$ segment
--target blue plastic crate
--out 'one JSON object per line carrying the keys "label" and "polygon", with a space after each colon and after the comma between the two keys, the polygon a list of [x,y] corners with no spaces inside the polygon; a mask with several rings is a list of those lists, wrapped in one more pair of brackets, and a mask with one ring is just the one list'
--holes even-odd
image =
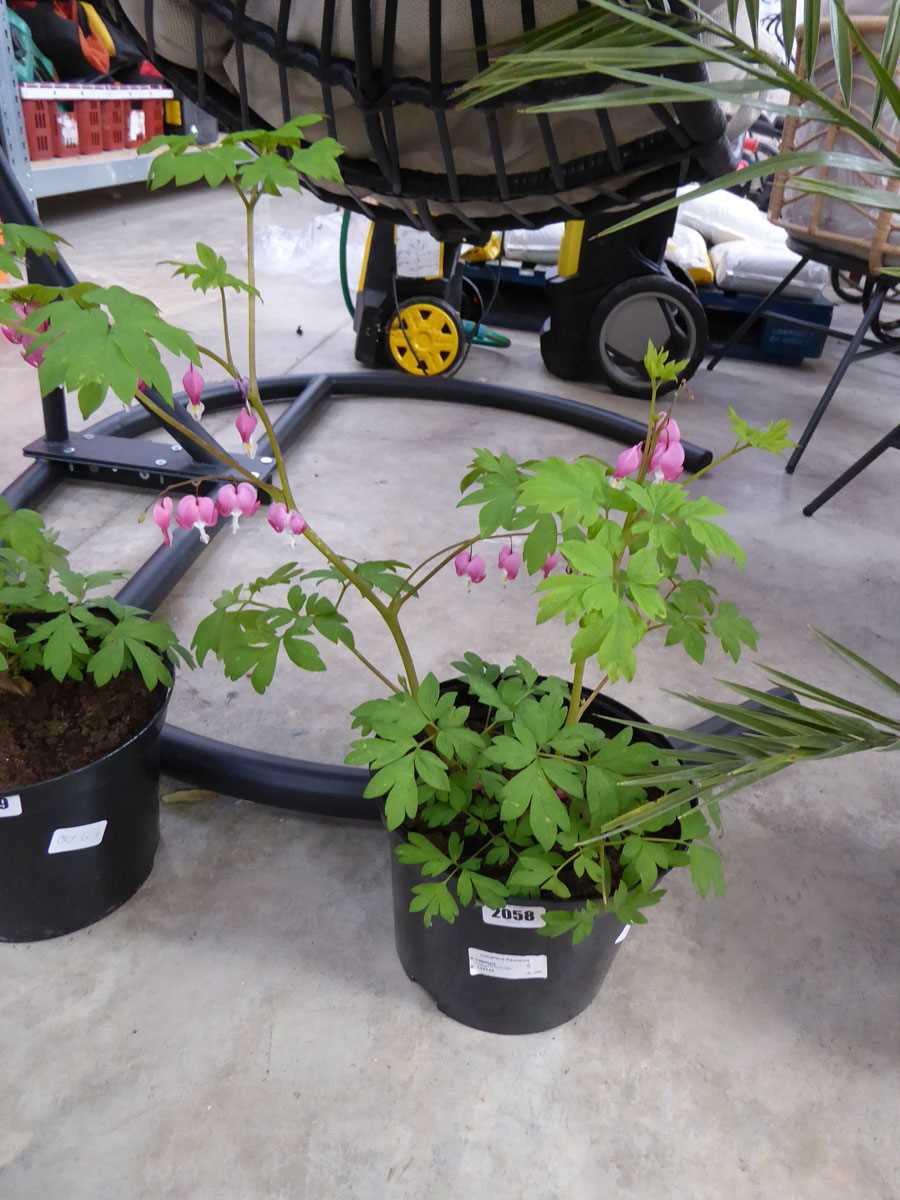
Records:
{"label": "blue plastic crate", "polygon": [[[727,356],[741,359],[796,364],[807,358],[819,358],[823,352],[832,318],[833,306],[811,300],[779,298],[771,302],[738,343],[730,348]],[[710,352],[715,353],[759,302],[761,296],[724,291],[712,285],[698,288],[698,297],[704,306],[710,326]],[[792,324],[782,319],[786,316],[812,322],[822,327],[822,332]]]}

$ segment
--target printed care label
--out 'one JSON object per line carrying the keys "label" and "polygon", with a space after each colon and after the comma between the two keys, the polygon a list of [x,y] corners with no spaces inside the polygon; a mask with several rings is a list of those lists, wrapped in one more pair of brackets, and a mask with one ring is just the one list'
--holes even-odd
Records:
{"label": "printed care label", "polygon": [[501,979],[517,980],[528,979],[547,979],[547,955],[518,955],[494,953],[469,947],[468,951],[470,976],[486,976]]}
{"label": "printed care label", "polygon": [[22,812],[21,800],[19,795],[9,795],[0,798],[0,819],[20,816]]}
{"label": "printed care label", "polygon": [[545,908],[537,906],[506,905],[500,908],[482,907],[483,922],[490,925],[527,929],[543,928]]}
{"label": "printed care label", "polygon": [[106,819],[94,823],[54,830],[47,853],[54,854],[84,850],[98,845],[102,842],[108,823]]}

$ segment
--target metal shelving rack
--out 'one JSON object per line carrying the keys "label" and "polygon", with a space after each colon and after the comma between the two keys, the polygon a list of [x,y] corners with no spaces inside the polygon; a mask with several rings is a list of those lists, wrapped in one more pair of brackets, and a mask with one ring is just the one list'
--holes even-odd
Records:
{"label": "metal shelving rack", "polygon": [[[16,79],[12,40],[7,14],[6,0],[0,0],[0,138],[17,179],[32,203],[47,197],[145,181],[151,160],[131,149],[47,160],[37,163],[30,162],[21,105],[20,89]],[[22,84],[21,95],[28,99],[50,99],[66,101],[101,98],[110,93],[100,85],[48,84]],[[162,85],[137,85],[116,88],[116,99],[173,99],[174,91]]]}

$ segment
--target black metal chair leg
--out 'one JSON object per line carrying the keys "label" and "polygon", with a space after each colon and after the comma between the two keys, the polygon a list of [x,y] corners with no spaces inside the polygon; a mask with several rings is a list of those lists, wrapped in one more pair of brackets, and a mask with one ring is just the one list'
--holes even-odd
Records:
{"label": "black metal chair leg", "polygon": [[807,424],[786,466],[786,473],[793,474],[819,423],[864,340],[865,336],[881,309],[887,289],[885,284],[880,282],[875,285],[871,301],[864,314],[857,329],[810,419]]}
{"label": "black metal chair leg", "polygon": [[758,304],[745,319],[738,328],[710,360],[707,365],[707,370],[712,371],[733,346],[738,343],[760,314],[770,302],[778,297],[810,260],[806,257],[801,257],[799,261],[792,269]]}
{"label": "black metal chair leg", "polygon": [[802,510],[805,516],[812,516],[815,512],[890,448],[900,449],[900,425],[898,425],[847,469]]}

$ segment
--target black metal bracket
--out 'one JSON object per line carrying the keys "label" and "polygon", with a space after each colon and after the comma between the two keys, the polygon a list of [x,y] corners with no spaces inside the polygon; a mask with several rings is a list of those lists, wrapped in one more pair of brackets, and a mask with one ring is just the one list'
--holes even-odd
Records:
{"label": "black metal bracket", "polygon": [[[73,433],[63,442],[39,438],[25,447],[23,452],[26,456],[61,465],[71,477],[146,488],[164,488],[174,483],[201,480],[213,473],[224,476],[234,474],[224,466],[198,462],[177,442],[165,443],[87,432]],[[233,455],[238,462],[257,477],[261,477],[259,461],[245,456]],[[269,457],[265,466],[273,461]]]}

